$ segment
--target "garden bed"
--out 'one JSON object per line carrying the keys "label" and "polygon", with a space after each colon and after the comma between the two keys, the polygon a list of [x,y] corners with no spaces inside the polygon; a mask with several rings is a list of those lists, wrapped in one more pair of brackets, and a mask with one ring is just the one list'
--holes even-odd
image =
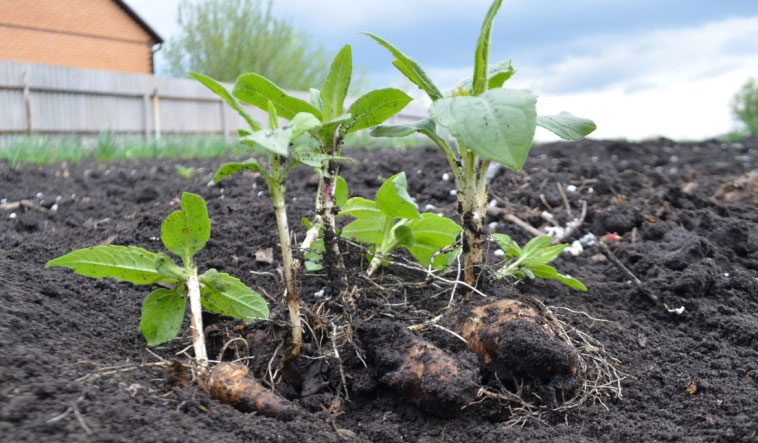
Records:
{"label": "garden bed", "polygon": [[[749,441],[758,437],[758,181],[757,172],[758,139],[729,144],[713,141],[686,145],[663,139],[640,143],[593,140],[537,146],[520,173],[499,169],[492,182],[490,198],[497,204],[485,223],[523,243],[531,237],[523,228],[501,218],[504,211],[537,228],[545,222],[540,213],[548,210],[561,225],[579,215],[586,200],[586,215],[569,242],[590,232],[599,237],[614,232],[622,237],[608,248],[661,300],[656,305],[594,246],[587,246],[579,257],[563,252],[555,267],[583,281],[590,290],[581,294],[553,280],[528,281],[514,286],[485,276],[480,289],[491,299],[517,295],[540,300],[558,319],[599,341],[620,378],[621,399],[616,386],[596,386],[596,395],[563,409],[558,398],[533,411],[483,395],[452,416],[442,417],[414,405],[387,384],[370,348],[406,326],[423,324],[451,303],[453,313],[483,300],[407,266],[389,265],[369,280],[360,276],[367,265],[360,248],[345,244],[347,267],[359,306],[349,329],[325,275],[301,271],[301,292],[307,325],[304,353],[295,363],[281,364],[288,333],[274,216],[263,180],[248,172],[208,189],[205,184],[222,159],[162,160],[101,164],[89,159],[78,165],[0,167],[0,198],[6,199],[6,210],[0,210],[0,304],[0,435],[9,441],[388,441],[645,441],[658,440]],[[276,390],[304,411],[291,422],[243,413],[213,400],[166,362],[188,360],[181,352],[191,344],[188,327],[169,344],[149,350],[137,327],[145,290],[112,280],[90,280],[61,269],[43,270],[45,262],[74,249],[101,244],[135,245],[160,251],[160,223],[176,206],[183,190],[204,196],[214,226],[210,242],[198,256],[198,262],[236,276],[269,298],[272,319],[248,325],[212,314],[205,317],[210,358],[215,359],[226,342],[225,361],[243,358],[258,380],[276,380]],[[371,197],[384,179],[402,170],[407,174],[409,192],[422,208],[453,217],[457,209],[453,183],[442,179],[448,165],[434,147],[403,150],[351,150],[356,162],[342,168],[352,195]],[[300,240],[306,231],[299,219],[311,215],[318,179],[303,166],[287,180],[290,223]],[[424,327],[414,333],[476,367],[478,357],[442,328]],[[190,179],[176,173],[176,164],[196,168]],[[488,263],[497,264],[496,243],[490,243]],[[444,278],[455,280],[455,268]]]}

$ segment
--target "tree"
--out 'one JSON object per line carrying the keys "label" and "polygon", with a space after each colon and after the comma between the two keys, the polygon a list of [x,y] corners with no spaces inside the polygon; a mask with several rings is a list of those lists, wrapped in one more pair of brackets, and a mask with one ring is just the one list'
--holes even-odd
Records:
{"label": "tree", "polygon": [[305,90],[315,84],[323,84],[331,58],[322,45],[312,43],[309,35],[295,29],[286,21],[272,16],[272,0],[205,0],[201,1],[181,0],[178,9],[179,34],[171,39],[164,53],[172,75],[183,76],[189,71],[199,72],[221,81],[232,82],[242,73],[255,72],[266,77],[286,89]]}
{"label": "tree", "polygon": [[736,119],[743,123],[751,135],[758,135],[758,83],[755,78],[750,78],[740,89],[735,95],[732,104],[732,111]]}

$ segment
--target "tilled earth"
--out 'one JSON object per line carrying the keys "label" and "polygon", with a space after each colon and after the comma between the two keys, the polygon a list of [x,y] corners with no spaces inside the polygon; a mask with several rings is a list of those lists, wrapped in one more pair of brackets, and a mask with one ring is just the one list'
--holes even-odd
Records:
{"label": "tilled earth", "polygon": [[[307,327],[305,352],[295,365],[280,365],[287,333],[274,219],[264,182],[253,174],[241,175],[210,189],[205,184],[222,159],[152,160],[130,163],[7,167],[0,164],[0,200],[28,203],[0,211],[0,441],[154,441],[167,442],[298,441],[482,441],[756,441],[758,433],[758,140],[682,144],[663,139],[639,143],[594,140],[536,146],[522,173],[497,170],[491,185],[490,230],[509,233],[522,244],[531,235],[500,215],[507,212],[538,228],[546,223],[541,214],[547,210],[561,226],[580,215],[584,200],[587,214],[568,242],[590,233],[621,235],[609,248],[662,302],[654,304],[592,245],[579,256],[563,253],[554,265],[589,286],[587,294],[573,291],[555,281],[531,281],[516,285],[485,280],[483,290],[492,300],[515,292],[541,301],[568,323],[600,340],[623,374],[621,398],[603,397],[562,413],[546,413],[507,427],[511,415],[491,401],[478,402],[444,419],[414,406],[386,384],[359,333],[351,342],[330,340],[330,333],[345,326],[336,301],[329,298],[331,282],[323,274],[300,272]],[[201,267],[231,273],[269,298],[273,319],[248,325],[218,316],[205,316],[210,354],[214,360],[227,340],[243,336],[248,347],[232,342],[222,357],[228,361],[243,357],[257,379],[276,380],[275,390],[305,411],[292,422],[243,413],[215,401],[191,383],[180,384],[161,359],[186,361],[190,336],[187,328],[171,343],[149,350],[137,328],[141,303],[148,289],[112,280],[92,280],[59,268],[44,270],[45,262],[74,249],[101,244],[135,245],[161,252],[160,223],[176,206],[182,191],[198,193],[206,199],[214,226],[209,244],[196,258]],[[349,274],[358,302],[357,322],[368,326],[373,340],[435,316],[449,303],[452,287],[401,265],[389,265],[371,281],[358,276],[367,263],[355,246],[343,245]],[[352,194],[370,198],[384,179],[402,170],[407,173],[410,193],[426,209],[455,216],[454,184],[444,180],[445,161],[433,148],[391,151],[351,151],[357,161],[342,168]],[[303,237],[302,217],[311,216],[316,185],[312,171],[298,168],[288,182],[289,218],[298,239]],[[428,328],[415,332],[476,367],[477,357],[441,328]],[[190,179],[176,174],[176,164],[197,168]],[[459,309],[467,303],[460,287],[452,302]],[[500,261],[491,244],[488,263]],[[342,360],[335,359],[334,344],[338,344]],[[455,279],[454,269],[445,278]]]}

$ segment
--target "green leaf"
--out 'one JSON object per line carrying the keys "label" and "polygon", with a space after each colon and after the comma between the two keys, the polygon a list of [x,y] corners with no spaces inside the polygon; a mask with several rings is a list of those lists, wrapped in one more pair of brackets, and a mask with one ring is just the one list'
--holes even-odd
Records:
{"label": "green leaf", "polygon": [[348,133],[371,127],[383,122],[389,118],[396,114],[412,101],[412,98],[400,90],[392,88],[386,88],[372,91],[358,98],[348,109],[348,113],[352,115],[352,120],[344,125],[348,127]]}
{"label": "green leaf", "polygon": [[346,204],[348,197],[348,186],[344,178],[337,175],[335,185],[334,200],[335,204],[338,208],[342,208]]}
{"label": "green leaf", "polygon": [[405,223],[396,223],[391,229],[391,237],[388,250],[384,251],[385,253],[390,251],[396,247],[404,246],[406,247],[410,247],[414,245],[416,241],[413,230]]}
{"label": "green leaf", "polygon": [[384,224],[384,213],[377,208],[376,202],[360,197],[353,197],[346,201],[344,205],[340,206],[341,209],[337,216],[352,216],[358,218],[370,217],[381,218]]}
{"label": "green leaf", "polygon": [[344,227],[341,232],[341,236],[350,239],[354,239],[360,242],[378,245],[382,243],[384,236],[385,218],[383,217],[366,217],[358,218]]}
{"label": "green leaf", "polygon": [[523,248],[520,261],[524,266],[539,265],[546,264],[539,261],[547,248],[549,248],[552,242],[552,237],[545,235],[533,237]]}
{"label": "green leaf", "polygon": [[265,177],[268,177],[268,173],[255,158],[250,158],[242,162],[232,162],[224,164],[218,168],[212,181],[207,185],[212,186],[228,176],[243,170],[254,170],[260,173]]}
{"label": "green leaf", "polygon": [[596,126],[594,122],[588,119],[577,117],[567,112],[561,112],[561,114],[549,116],[541,116],[537,117],[536,124],[554,133],[560,137],[567,140],[580,140],[595,130]]}
{"label": "green leaf", "polygon": [[191,258],[204,247],[210,236],[211,224],[205,202],[200,196],[186,192],[182,194],[181,210],[172,212],[162,224],[161,237],[165,247],[170,251],[182,258],[185,265],[191,262]]}
{"label": "green leaf", "polygon": [[491,36],[492,24],[495,16],[502,3],[502,0],[494,0],[487,13],[483,22],[479,38],[477,42],[475,53],[473,81],[473,87],[472,89],[473,95],[478,95],[487,90],[488,82],[488,69],[491,41]]}
{"label": "green leaf", "polygon": [[363,33],[370,37],[390,51],[395,58],[392,63],[399,71],[413,83],[426,92],[429,97],[434,101],[442,98],[442,94],[423,70],[418,63],[408,57],[386,41],[375,35],[370,33]]}
{"label": "green leaf", "polygon": [[318,109],[323,111],[323,101],[320,94],[321,94],[320,90],[313,88],[309,88],[309,100],[311,105]]}
{"label": "green leaf", "polygon": [[323,120],[328,121],[342,114],[343,111],[344,101],[350,83],[352,72],[352,58],[350,45],[345,45],[335,57],[324,85],[321,91],[321,96],[323,103]]}
{"label": "green leaf", "polygon": [[295,97],[290,96],[269,80],[264,77],[254,73],[242,74],[237,80],[233,93],[235,97],[245,102],[256,106],[265,111],[267,108],[268,99],[272,101],[276,108],[278,115],[289,120],[302,111],[312,114],[320,120],[321,118],[321,112],[308,102]]}
{"label": "green leaf", "polygon": [[505,234],[499,234],[495,233],[491,234],[492,238],[497,242],[500,247],[508,256],[517,257],[517,258],[522,255],[522,251],[516,242],[511,239],[511,237]]}
{"label": "green leaf", "polygon": [[[490,74],[488,82],[487,89],[501,88],[505,81],[511,78],[515,71],[509,59],[497,64],[489,66],[489,72]],[[462,89],[469,92],[471,96],[473,87],[472,80],[470,76],[458,82],[453,89],[455,90]]]}
{"label": "green leaf", "polygon": [[160,255],[138,247],[130,246],[107,245],[81,249],[73,251],[65,255],[47,262],[45,267],[58,266],[68,268],[81,275],[96,278],[114,278],[137,284],[152,284],[162,281],[167,281],[165,277],[158,272],[156,263]]}
{"label": "green leaf", "polygon": [[169,281],[182,282],[186,281],[188,277],[186,270],[177,266],[173,259],[161,252],[156,259],[156,270]]}
{"label": "green leaf", "polygon": [[533,275],[539,278],[551,278],[556,279],[574,289],[583,291],[587,291],[587,287],[580,281],[572,277],[558,273],[556,269],[548,265],[536,265],[529,268],[532,271]]}
{"label": "green leaf", "polygon": [[189,72],[189,75],[198,80],[209,89],[223,99],[246,120],[249,126],[255,130],[260,130],[261,126],[247,111],[241,103],[221,84],[211,77],[199,73]]}
{"label": "green leaf", "polygon": [[238,279],[228,274],[219,272],[214,269],[210,269],[200,276],[202,303],[205,308],[213,312],[247,321],[251,321],[261,318],[268,318],[269,314],[268,305],[261,295],[247,286]]}
{"label": "green leaf", "polygon": [[491,89],[476,97],[464,96],[442,98],[431,104],[430,115],[440,124],[448,128],[461,145],[482,157],[502,164],[517,171],[523,166],[532,143],[536,122],[536,96],[528,90]]}
{"label": "green leaf", "polygon": [[[408,223],[408,227],[412,230],[415,238],[415,242],[413,246],[408,248],[409,251],[419,263],[426,267],[429,266],[432,256],[442,249],[451,245],[456,241],[462,229],[459,225],[452,220],[432,213],[422,213],[419,219],[413,220]],[[442,256],[439,256],[443,265],[449,261]]]}
{"label": "green leaf", "polygon": [[305,133],[321,126],[321,122],[311,114],[307,113],[299,113],[291,119],[289,126],[282,128],[272,128],[254,132],[248,136],[240,140],[243,142],[250,141],[273,153],[284,156],[288,156],[289,144]]}
{"label": "green leaf", "polygon": [[436,123],[431,117],[412,124],[398,125],[388,125],[376,126],[371,130],[370,135],[374,137],[405,137],[418,132],[430,135],[432,134],[438,137],[436,134]]}
{"label": "green leaf", "polygon": [[292,158],[299,162],[315,168],[320,168],[323,166],[323,162],[329,160],[350,162],[354,161],[352,158],[340,156],[334,156],[317,152],[312,152],[305,150],[300,150],[292,153]]}
{"label": "green leaf", "polygon": [[149,294],[145,299],[142,305],[140,323],[139,328],[147,341],[148,346],[156,346],[169,341],[176,337],[181,327],[185,315],[186,305],[186,297],[176,288],[169,290],[170,289],[159,288]]}
{"label": "green leaf", "polygon": [[418,208],[416,204],[407,192],[407,185],[405,173],[402,172],[391,177],[385,181],[377,192],[376,197],[376,207],[381,211],[389,218],[405,218],[414,219],[419,218]]}

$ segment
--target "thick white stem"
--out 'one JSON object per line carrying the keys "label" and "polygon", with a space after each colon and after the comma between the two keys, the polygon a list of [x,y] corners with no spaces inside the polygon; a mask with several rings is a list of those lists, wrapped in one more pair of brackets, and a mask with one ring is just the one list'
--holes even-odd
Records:
{"label": "thick white stem", "polygon": [[204,335],[200,289],[197,274],[196,268],[192,267],[189,271],[189,276],[186,283],[188,288],[188,297],[190,305],[191,324],[190,327],[192,332],[193,346],[196,361],[202,367],[207,367],[208,361]]}
{"label": "thick white stem", "polygon": [[292,357],[299,355],[302,345],[302,328],[300,316],[300,307],[296,277],[294,271],[294,263],[293,259],[285,204],[283,192],[283,185],[274,184],[270,189],[274,206],[282,257],[282,262],[287,292],[287,303],[291,327],[291,332],[293,347],[291,354]]}

